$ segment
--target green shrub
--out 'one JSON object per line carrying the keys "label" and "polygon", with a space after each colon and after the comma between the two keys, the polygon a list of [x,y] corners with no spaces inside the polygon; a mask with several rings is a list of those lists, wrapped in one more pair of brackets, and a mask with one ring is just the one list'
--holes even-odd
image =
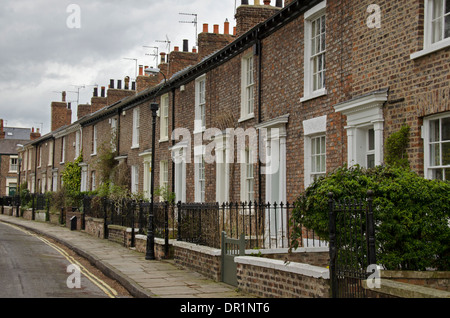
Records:
{"label": "green shrub", "polygon": [[[350,168],[340,168],[326,177],[316,181],[297,199],[293,213],[293,220],[316,232],[321,237],[328,238],[328,193],[333,192],[335,200],[352,199],[365,199],[368,190],[372,190],[375,196],[373,201],[377,252],[377,263],[384,265],[385,269],[422,270],[429,268],[435,268],[441,270],[450,270],[450,183],[436,180],[428,180],[409,170],[398,167],[378,167],[371,169],[364,169],[357,166]],[[294,247],[298,246],[297,238],[301,230],[297,227],[294,232]]]}

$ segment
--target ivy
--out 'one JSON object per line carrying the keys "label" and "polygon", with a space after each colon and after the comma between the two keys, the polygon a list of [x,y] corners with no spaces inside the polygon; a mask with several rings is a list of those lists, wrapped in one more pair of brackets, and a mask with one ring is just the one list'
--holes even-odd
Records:
{"label": "ivy", "polygon": [[81,168],[79,165],[83,160],[82,154],[73,162],[68,162],[65,164],[65,168],[62,174],[63,186],[65,190],[66,198],[67,199],[66,204],[71,205],[78,205],[77,202],[79,200],[81,192],[80,193],[81,185]]}
{"label": "ivy", "polygon": [[407,150],[409,140],[410,126],[405,125],[398,131],[393,133],[387,138],[385,147],[386,151],[386,157],[385,155],[386,164],[390,166],[396,166],[405,168],[409,168],[409,164]]}

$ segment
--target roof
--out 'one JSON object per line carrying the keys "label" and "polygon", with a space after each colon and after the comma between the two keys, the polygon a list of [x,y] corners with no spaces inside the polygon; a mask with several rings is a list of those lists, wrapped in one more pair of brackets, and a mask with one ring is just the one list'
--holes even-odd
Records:
{"label": "roof", "polygon": [[29,140],[11,139],[0,139],[0,155],[17,155],[18,153],[17,149],[19,144],[24,145]]}
{"label": "roof", "polygon": [[5,132],[5,139],[10,139],[29,140],[30,138],[31,129],[29,128],[23,128],[7,127],[3,127],[3,131]]}

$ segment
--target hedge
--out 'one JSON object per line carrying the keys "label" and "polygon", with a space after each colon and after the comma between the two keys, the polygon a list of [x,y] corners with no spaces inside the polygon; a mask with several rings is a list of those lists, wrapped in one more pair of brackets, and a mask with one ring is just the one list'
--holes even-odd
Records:
{"label": "hedge", "polygon": [[[377,263],[383,265],[385,269],[394,270],[424,270],[429,269],[450,270],[450,183],[446,181],[432,180],[425,179],[409,169],[381,166],[371,169],[365,169],[358,166],[349,168],[345,167],[340,168],[323,178],[317,180],[296,200],[293,215],[292,224],[302,224],[308,228],[314,230],[321,237],[328,238],[328,193],[333,192],[335,200],[352,199],[365,199],[368,190],[372,190],[374,194],[374,215],[376,236],[377,258]],[[294,228],[293,245],[297,248],[301,229]]]}

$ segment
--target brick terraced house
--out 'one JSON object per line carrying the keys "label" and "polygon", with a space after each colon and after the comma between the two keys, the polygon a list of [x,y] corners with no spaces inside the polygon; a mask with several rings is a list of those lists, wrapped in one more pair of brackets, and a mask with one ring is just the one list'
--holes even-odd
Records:
{"label": "brick terraced house", "polygon": [[[98,147],[112,141],[117,154],[116,160],[124,164],[131,177],[130,190],[150,196],[150,177],[153,172],[156,186],[166,186],[176,194],[176,199],[185,202],[219,202],[238,201],[293,202],[315,179],[345,164],[370,167],[384,163],[384,144],[388,136],[406,124],[411,128],[408,156],[412,169],[427,178],[450,180],[450,2],[443,0],[380,1],[375,5],[373,0],[297,0],[272,3],[264,0],[264,6],[243,1],[236,11],[236,25],[233,34],[229,34],[229,22],[224,24],[224,34],[219,34],[217,25],[211,34],[206,24],[198,37],[198,49],[189,52],[185,42],[181,51],[177,48],[168,55],[162,53],[159,76],[143,74],[147,67],[141,66],[139,75],[131,87],[126,77],[124,88],[112,80],[108,89],[102,88],[100,98],[95,90],[90,105],[79,105],[77,122],[63,121],[70,108],[64,101],[52,104],[52,132],[26,144],[22,156],[30,159],[22,167],[23,180],[27,180],[31,191],[58,191],[61,186],[60,176],[66,162],[72,161],[82,153],[82,191],[95,190],[101,181],[95,163]],[[151,150],[152,131],[150,105],[153,101],[159,104],[156,132],[156,148]],[[152,155],[155,160],[155,167],[150,167]]]}

